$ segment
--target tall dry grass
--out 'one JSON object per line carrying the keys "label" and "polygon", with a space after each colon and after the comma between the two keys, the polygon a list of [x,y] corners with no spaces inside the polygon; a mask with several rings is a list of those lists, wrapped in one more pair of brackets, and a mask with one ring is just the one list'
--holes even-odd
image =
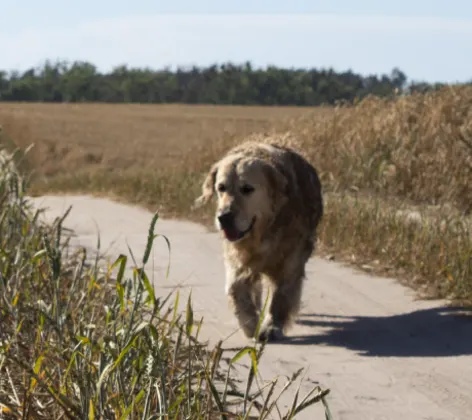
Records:
{"label": "tall dry grass", "polygon": [[322,173],[324,182],[329,190],[361,191],[385,198],[393,197],[430,205],[451,205],[468,214],[472,212],[472,87],[448,87],[433,93],[398,97],[393,100],[370,97],[355,106],[338,107],[321,119],[315,115],[301,118],[292,122],[290,129],[297,136],[301,148],[315,162]]}
{"label": "tall dry grass", "polygon": [[420,288],[427,296],[452,298],[471,302],[472,292],[472,87],[447,87],[437,92],[396,97],[392,100],[369,97],[354,106],[339,106],[321,119],[314,115],[296,119],[290,123],[291,140],[318,168],[329,199],[322,232],[323,244],[333,251],[339,251],[348,259],[369,270],[396,275],[406,283]]}
{"label": "tall dry grass", "polygon": [[213,208],[190,212],[193,199],[199,195],[202,178],[209,167],[228,148],[250,137],[265,141],[276,138],[299,149],[319,169],[327,202],[327,207],[320,234],[320,250],[361,266],[370,271],[394,275],[432,297],[446,297],[466,301],[472,299],[472,249],[470,216],[472,199],[472,87],[447,87],[437,92],[396,97],[392,100],[370,97],[353,106],[340,106],[330,109],[238,107],[106,105],[31,105],[0,106],[0,124],[6,121],[11,138],[24,147],[35,141],[36,154],[30,163],[38,173],[32,186],[35,193],[52,192],[83,192],[110,195],[160,211],[163,216],[173,216],[211,222]]}

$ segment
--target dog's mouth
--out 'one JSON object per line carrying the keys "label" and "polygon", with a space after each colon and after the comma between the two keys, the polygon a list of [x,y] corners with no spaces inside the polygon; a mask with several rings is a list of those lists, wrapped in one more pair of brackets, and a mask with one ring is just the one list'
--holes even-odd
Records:
{"label": "dog's mouth", "polygon": [[242,239],[243,238],[252,230],[256,220],[256,217],[254,217],[251,222],[249,226],[246,230],[242,231],[240,231],[233,226],[229,227],[226,227],[222,228],[223,231],[226,239],[231,242],[235,242]]}

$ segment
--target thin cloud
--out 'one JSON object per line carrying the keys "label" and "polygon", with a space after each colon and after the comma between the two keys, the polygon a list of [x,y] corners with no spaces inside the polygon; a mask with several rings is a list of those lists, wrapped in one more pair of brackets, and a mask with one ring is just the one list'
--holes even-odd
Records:
{"label": "thin cloud", "polygon": [[81,30],[90,31],[97,33],[106,30],[158,30],[165,29],[173,32],[177,29],[187,31],[191,29],[201,30],[205,28],[226,32],[250,28],[273,31],[280,30],[290,31],[323,30],[346,30],[355,29],[363,31],[371,31],[375,30],[386,31],[410,30],[445,31],[464,34],[472,34],[472,19],[430,17],[372,16],[350,16],[330,14],[230,14],[209,14],[205,15],[197,14],[161,14],[163,15],[137,16],[91,21],[80,26]]}

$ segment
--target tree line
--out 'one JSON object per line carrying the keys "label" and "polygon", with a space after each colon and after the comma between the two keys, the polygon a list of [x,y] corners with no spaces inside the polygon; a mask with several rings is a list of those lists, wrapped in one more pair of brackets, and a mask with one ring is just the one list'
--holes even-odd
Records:
{"label": "tree line", "polygon": [[0,71],[0,101],[82,102],[136,103],[236,104],[241,105],[288,105],[313,106],[360,99],[369,94],[388,96],[398,92],[424,91],[439,88],[441,84],[407,83],[406,74],[397,68],[392,69],[391,74],[362,76],[351,71],[337,72],[331,69],[289,69],[270,66],[265,69],[255,68],[249,62],[242,64],[227,63],[202,67],[152,70],[148,68],[130,68],[126,65],[118,66],[107,72],[100,72],[95,65],[88,62],[78,61],[70,63],[46,61],[44,65],[23,72],[15,71]]}

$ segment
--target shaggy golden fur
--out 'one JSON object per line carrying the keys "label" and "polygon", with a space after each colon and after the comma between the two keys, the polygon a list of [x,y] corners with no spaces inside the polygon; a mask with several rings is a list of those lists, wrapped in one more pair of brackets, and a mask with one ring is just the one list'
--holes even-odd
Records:
{"label": "shaggy golden fur", "polygon": [[[306,263],[315,248],[316,230],[323,213],[323,204],[319,177],[314,167],[305,159],[291,148],[268,142],[248,141],[229,150],[226,155],[212,166],[202,185],[202,195],[195,201],[199,205],[206,203],[216,194],[218,203],[215,221],[216,227],[222,232],[226,277],[226,292],[230,300],[235,315],[245,335],[260,340],[273,340],[283,338],[284,331],[299,309]],[[269,310],[262,324],[258,337],[254,337],[261,309],[262,280],[269,286],[270,302]]]}

